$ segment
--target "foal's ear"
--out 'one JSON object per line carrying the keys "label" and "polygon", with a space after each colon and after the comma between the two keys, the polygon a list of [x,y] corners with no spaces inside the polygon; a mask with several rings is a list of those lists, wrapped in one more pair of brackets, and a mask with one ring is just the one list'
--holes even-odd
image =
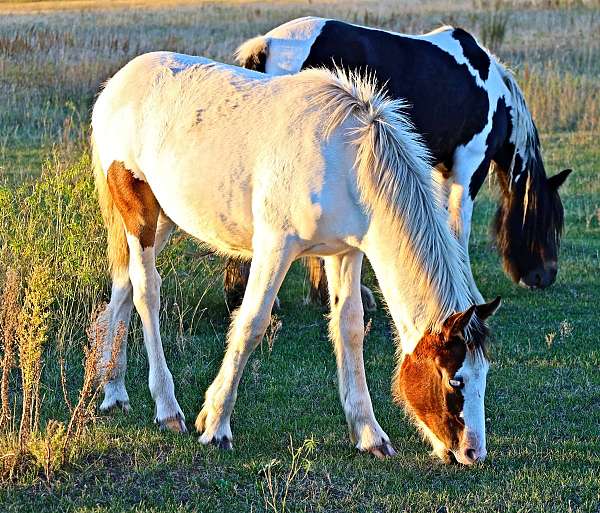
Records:
{"label": "foal's ear", "polygon": [[572,169],[566,169],[549,178],[548,179],[548,183],[550,187],[556,190],[564,183],[566,179],[572,171]]}
{"label": "foal's ear", "polygon": [[454,336],[464,336],[464,330],[471,320],[476,309],[476,305],[470,306],[470,308],[463,312],[458,312],[450,316],[443,324],[442,333],[445,340],[449,340]]}
{"label": "foal's ear", "polygon": [[501,304],[501,296],[497,296],[493,301],[476,306],[475,310],[479,319],[484,321],[492,315],[497,311]]}

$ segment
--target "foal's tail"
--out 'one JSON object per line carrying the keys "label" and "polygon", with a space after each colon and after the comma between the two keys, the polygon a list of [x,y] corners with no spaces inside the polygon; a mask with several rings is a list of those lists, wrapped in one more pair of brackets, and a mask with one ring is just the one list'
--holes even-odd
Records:
{"label": "foal's tail", "polygon": [[109,263],[109,269],[112,276],[121,272],[126,271],[129,261],[129,252],[125,232],[124,224],[121,216],[115,205],[109,189],[106,176],[102,168],[93,134],[91,135],[92,158],[92,162],[95,180],[95,185],[102,214],[107,231],[107,243],[108,247],[107,251]]}

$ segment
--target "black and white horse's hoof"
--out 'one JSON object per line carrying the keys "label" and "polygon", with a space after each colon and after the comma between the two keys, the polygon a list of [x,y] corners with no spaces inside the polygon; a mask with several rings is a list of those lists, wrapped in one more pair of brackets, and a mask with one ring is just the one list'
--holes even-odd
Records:
{"label": "black and white horse's hoof", "polygon": [[370,289],[364,285],[361,284],[361,297],[364,311],[373,312],[377,310],[377,304],[374,295]]}

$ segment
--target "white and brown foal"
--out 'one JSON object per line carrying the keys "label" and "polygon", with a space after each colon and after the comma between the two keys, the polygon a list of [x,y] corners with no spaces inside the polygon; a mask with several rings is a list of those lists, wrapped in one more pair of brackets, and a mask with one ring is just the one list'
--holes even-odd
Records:
{"label": "white and brown foal", "polygon": [[[487,362],[483,351],[484,321],[498,303],[474,307],[465,256],[449,228],[438,185],[433,183],[427,150],[401,112],[402,102],[386,98],[368,79],[324,70],[308,70],[293,76],[273,77],[196,57],[158,51],[134,59],[109,80],[94,106],[92,122],[96,186],[109,233],[108,246],[113,281],[111,302],[100,320],[108,325],[103,355],[104,366],[110,357],[113,332],[120,323],[128,324],[133,304],[140,315],[149,362],[149,387],[156,406],[156,422],[163,427],[185,432],[184,416],[175,396],[173,379],[164,357],[159,327],[160,278],[154,262],[175,224],[223,254],[252,260],[248,286],[240,308],[234,315],[221,369],[206,393],[204,405],[195,422],[202,443],[232,447],[231,416],[245,362],[264,335],[278,290],[293,260],[308,255],[324,256],[331,300],[330,332],[337,360],[340,396],[355,447],[382,457],[395,454],[389,439],[375,418],[363,367],[363,310],[360,293],[360,271],[364,253],[369,257],[401,339],[402,364],[394,382],[394,395],[402,397],[441,457],[453,453],[458,461],[469,464],[485,456],[484,399]],[[122,344],[113,378],[106,386],[102,410],[130,404],[125,386],[126,346]]]}

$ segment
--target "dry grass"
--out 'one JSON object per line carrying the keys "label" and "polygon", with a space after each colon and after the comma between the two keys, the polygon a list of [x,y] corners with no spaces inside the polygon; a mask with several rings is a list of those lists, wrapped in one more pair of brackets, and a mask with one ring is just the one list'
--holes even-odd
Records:
{"label": "dry grass", "polygon": [[[0,21],[0,94],[4,98],[0,110],[0,176],[20,180],[39,168],[40,158],[52,145],[59,144],[63,153],[77,154],[85,147],[89,114],[93,99],[103,81],[134,56],[147,51],[162,49],[203,55],[231,63],[233,49],[245,39],[267,30],[291,18],[308,14],[317,14],[410,33],[425,32],[444,22],[462,26],[476,34],[520,75],[530,105],[544,131],[598,128],[598,102],[587,102],[599,97],[600,41],[595,35],[600,31],[600,17],[590,8],[558,9],[529,2],[525,11],[510,3],[474,5],[470,2],[452,3],[432,1],[422,5],[410,3],[400,6],[392,2],[377,3],[291,2],[278,3],[218,4],[154,4],[140,8],[125,8],[110,2],[111,9],[70,10],[40,15],[28,12],[3,16]],[[38,155],[32,154],[31,148],[40,148]]]}
{"label": "dry grass", "polygon": [[2,359],[1,363],[2,371],[0,386],[0,399],[1,403],[0,424],[0,429],[10,424],[12,418],[12,414],[9,385],[10,375],[15,363],[15,351],[18,321],[20,310],[19,304],[20,286],[20,281],[17,272],[13,269],[8,269],[6,275],[5,281],[2,294],[0,298],[0,333],[2,336]]}
{"label": "dry grass", "polygon": [[[95,421],[95,409],[97,394],[111,377],[116,364],[116,358],[126,334],[124,324],[117,328],[112,348],[112,355],[108,365],[100,369],[98,365],[106,329],[98,320],[100,309],[95,310],[88,332],[88,345],[83,347],[83,379],[75,406],[70,402],[64,376],[64,360],[60,362],[64,399],[70,411],[69,420],[65,422],[52,418],[52,412],[44,412],[47,419],[44,428],[39,427],[43,409],[43,398],[40,391],[44,355],[49,353],[43,350],[48,338],[50,308],[53,286],[47,267],[35,267],[28,277],[22,304],[18,303],[19,285],[16,273],[11,270],[7,275],[0,305],[1,318],[0,333],[4,342],[2,364],[2,416],[0,426],[0,481],[13,480],[32,470],[42,470],[46,480],[50,480],[54,471],[77,458],[84,448],[84,437],[89,427]],[[9,389],[11,373],[20,374],[21,386],[14,388],[12,398]],[[19,353],[18,366],[14,366],[13,347],[16,338]],[[11,412],[20,408],[20,423],[11,417]]]}
{"label": "dry grass", "polygon": [[592,76],[579,74],[568,71],[562,71],[559,63],[551,61],[540,70],[526,65],[519,74],[520,83],[525,95],[529,100],[529,107],[538,127],[544,131],[597,131],[600,127],[600,81]]}

